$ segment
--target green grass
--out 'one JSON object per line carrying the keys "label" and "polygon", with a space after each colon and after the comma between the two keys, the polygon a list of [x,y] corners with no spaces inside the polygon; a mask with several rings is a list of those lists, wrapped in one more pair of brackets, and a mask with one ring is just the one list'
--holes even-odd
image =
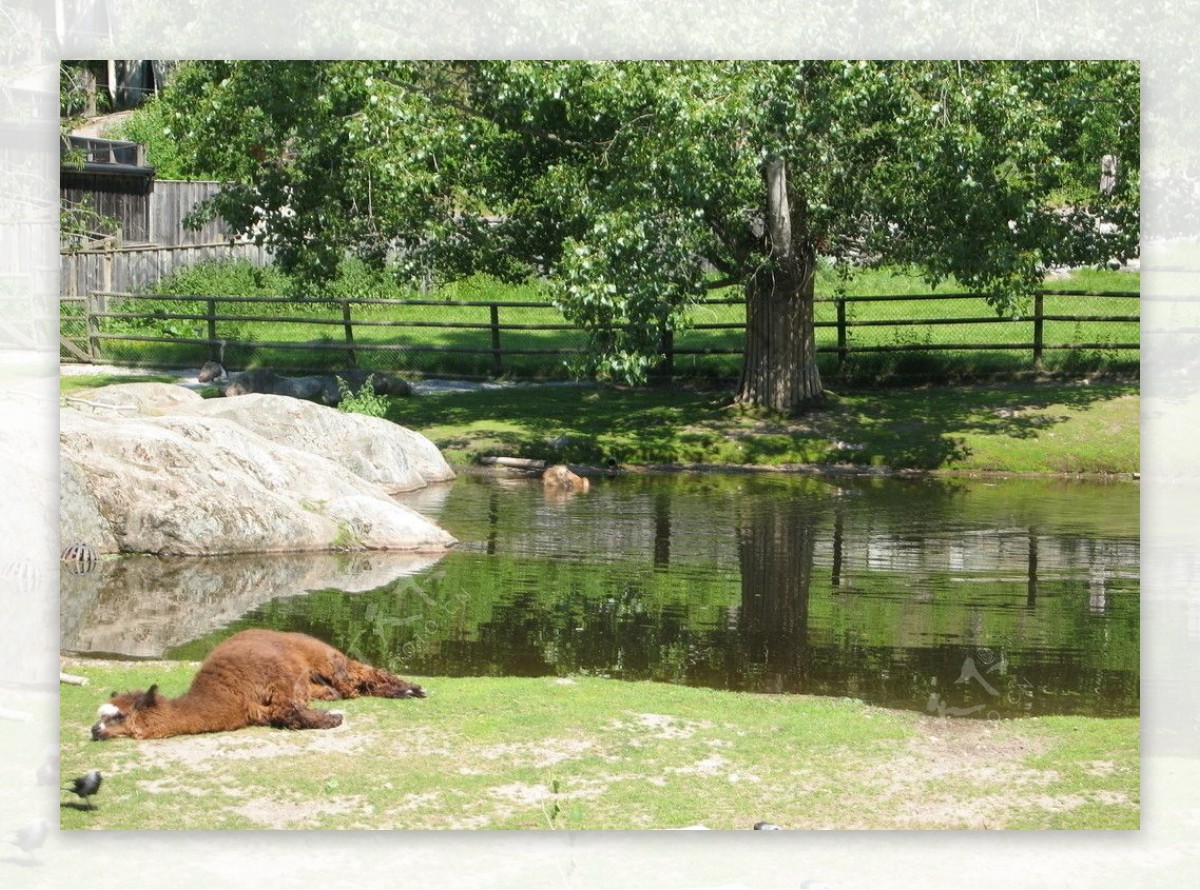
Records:
{"label": "green grass", "polygon": [[[692,464],[773,467],[816,465],[902,470],[1047,474],[1125,474],[1138,472],[1140,460],[1139,393],[1135,383],[1023,382],[878,390],[849,390],[831,395],[828,406],[794,418],[733,408],[728,391],[691,388],[628,388],[582,385],[553,385],[432,394],[387,400],[387,419],[425,434],[456,464],[471,464],[486,456],[506,456],[602,466],[612,460],[624,466]],[[171,382],[170,375],[80,375],[60,378],[64,398],[104,385],[145,380]]]}
{"label": "green grass", "polygon": [[147,382],[156,382],[173,383],[178,380],[174,375],[154,374],[136,374],[130,375],[124,374],[118,375],[98,373],[94,374],[60,376],[60,393],[65,397],[70,397],[89,390],[104,386],[124,383]]}
{"label": "green grass", "polygon": [[[979,298],[916,299],[932,290],[917,274],[903,270],[863,270],[846,284],[830,269],[822,269],[817,281],[816,331],[822,374],[855,385],[893,380],[960,381],[1027,370],[1033,365],[1030,349],[989,349],[997,344],[1029,344],[1034,337],[1032,321],[998,323],[995,311]],[[358,362],[366,367],[425,375],[494,376],[489,307],[455,302],[518,301],[542,305],[500,308],[499,323],[520,328],[501,331],[503,376],[565,378],[571,356],[587,346],[584,333],[569,326],[550,302],[549,286],[537,281],[511,285],[478,275],[422,295],[350,262],[322,294],[325,298],[427,299],[428,305],[354,305],[354,338],[357,346],[419,347],[427,351],[358,351]],[[220,302],[217,312],[240,319],[219,322],[217,336],[230,341],[225,356],[228,367],[265,366],[298,369],[337,367],[347,362],[341,305],[324,300],[259,306]],[[737,287],[713,293],[734,303],[696,306],[687,313],[687,326],[675,334],[676,355],[674,371],[682,377],[727,379],[737,375],[740,357],[711,351],[741,348],[745,312]],[[1117,348],[1117,344],[1139,342],[1138,322],[1047,321],[1043,341],[1049,345],[1090,344],[1086,349],[1046,349],[1042,366],[1047,371],[1134,370],[1139,351]],[[207,325],[201,318],[151,319],[107,321],[105,330],[166,337],[166,342],[104,340],[105,360],[171,365],[204,361],[207,347],[178,341],[208,337]],[[156,287],[158,294],[279,296],[289,291],[289,280],[276,271],[256,269],[245,263],[209,263],[187,269]],[[1136,301],[1111,297],[1046,297],[1047,315],[1137,316]],[[1137,272],[1084,271],[1047,285],[1054,288],[1137,292],[1141,284]],[[845,365],[837,362],[836,306],[827,299],[843,292],[850,298],[885,295],[914,296],[912,300],[848,303],[849,345],[852,351]],[[147,297],[113,304],[115,310],[200,316],[207,311],[207,301],[174,302]],[[984,319],[982,324],[908,325],[910,319]],[[64,334],[81,338],[83,321],[64,315]],[[935,292],[949,298],[963,290],[952,281],[941,284]],[[396,327],[397,322],[419,322],[420,326]],[[877,346],[900,351],[871,352]],[[726,330],[703,325],[730,325]]]}
{"label": "green grass", "polygon": [[813,464],[965,472],[1051,473],[1133,473],[1139,466],[1139,397],[1135,384],[1015,383],[899,390],[846,391],[831,398],[829,406],[794,419],[731,408],[728,393],[701,390],[592,387],[544,387],[443,394],[393,401],[387,418],[428,435],[453,463],[470,463],[483,456],[515,456],[589,464],[713,464],[775,466]]}
{"label": "green grass", "polygon": [[1137,828],[1139,823],[1138,720],[1043,718],[1009,721],[964,721],[875,708],[850,699],[747,694],[589,678],[421,678],[431,695],[423,701],[356,700],[336,703],[347,719],[336,731],[285,732],[262,728],[146,742],[90,742],[87,730],[108,690],[158,682],[169,695],[184,690],[194,664],[99,665],[82,661],[69,669],[92,680],[88,687],[63,687],[61,699],[62,775],[67,777],[100,768],[106,779],[92,811],[63,794],[62,829],[415,828],[547,829],[746,828],[763,818],[787,828]]}

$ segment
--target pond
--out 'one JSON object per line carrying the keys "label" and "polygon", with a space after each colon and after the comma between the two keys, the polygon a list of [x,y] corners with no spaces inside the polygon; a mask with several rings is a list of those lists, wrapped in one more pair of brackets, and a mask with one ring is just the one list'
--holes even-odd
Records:
{"label": "pond", "polygon": [[460,547],[440,560],[378,554],[191,560],[124,559],[103,563],[103,572],[63,577],[63,646],[66,651],[133,657],[201,658],[219,639],[251,625],[300,630],[319,636],[363,660],[415,677],[436,689],[436,677],[592,675],[745,691],[850,696],[870,703],[957,716],[998,717],[1051,714],[1134,715],[1139,711],[1139,490],[1137,482],[832,477],[749,474],[620,475],[596,480],[588,494],[555,497],[531,481],[472,475],[404,497],[460,538]]}

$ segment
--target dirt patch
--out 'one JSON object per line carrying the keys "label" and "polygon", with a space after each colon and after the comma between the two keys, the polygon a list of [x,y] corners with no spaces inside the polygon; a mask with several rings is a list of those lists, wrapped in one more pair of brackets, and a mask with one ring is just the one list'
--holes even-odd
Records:
{"label": "dirt patch", "polygon": [[537,743],[503,744],[486,747],[479,750],[476,755],[483,760],[492,761],[503,759],[515,765],[543,768],[583,756],[594,748],[593,741],[580,739],[547,739]]}
{"label": "dirt patch", "polygon": [[234,812],[264,828],[275,829],[293,829],[318,825],[320,817],[331,816],[347,817],[355,815],[363,817],[363,824],[354,824],[349,821],[339,826],[347,829],[369,827],[365,819],[374,813],[374,808],[356,796],[331,796],[317,800],[307,799],[303,801],[286,801],[258,798],[233,808]]}
{"label": "dirt patch", "polygon": [[1077,795],[1053,796],[1044,790],[1059,780],[1059,772],[1032,768],[1024,764],[1028,757],[1045,752],[1048,744],[1042,740],[1016,735],[991,721],[927,717],[918,722],[918,735],[909,741],[901,752],[874,766],[864,767],[862,774],[864,786],[884,806],[892,809],[898,827],[930,826],[981,829],[1002,827],[1015,814],[1032,809],[1061,810],[1076,808],[1094,798]]}
{"label": "dirt patch", "polygon": [[552,790],[544,785],[533,785],[522,783],[512,783],[492,788],[487,791],[490,796],[506,801],[510,801],[521,807],[534,806],[548,801],[553,795]]}
{"label": "dirt patch", "polygon": [[716,753],[686,766],[669,768],[668,772],[683,774],[696,774],[712,776],[723,773],[729,766],[729,761]]}
{"label": "dirt patch", "polygon": [[642,730],[649,738],[660,739],[687,739],[693,737],[698,730],[713,729],[713,724],[706,721],[689,721],[667,715],[648,713],[634,714],[634,722],[630,723],[620,720],[613,721],[611,728],[619,730]]}
{"label": "dirt patch", "polygon": [[301,754],[331,754],[354,755],[370,742],[369,736],[354,731],[345,723],[340,727],[330,730],[316,730],[300,733],[289,733],[280,730],[254,729],[235,734],[222,733],[182,736],[142,743],[144,753],[152,755],[157,764],[167,766],[174,764],[203,769],[220,761],[271,760],[280,757]]}

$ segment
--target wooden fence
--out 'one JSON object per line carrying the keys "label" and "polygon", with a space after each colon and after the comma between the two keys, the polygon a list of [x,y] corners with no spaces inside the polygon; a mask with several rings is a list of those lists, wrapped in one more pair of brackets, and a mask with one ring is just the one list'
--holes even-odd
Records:
{"label": "wooden fence", "polygon": [[178,268],[184,268],[206,260],[246,260],[260,266],[268,266],[272,260],[268,249],[252,244],[231,244],[226,241],[172,246],[146,245],[60,253],[60,297],[67,299],[78,299],[95,292],[130,292],[160,280]]}
{"label": "wooden fence", "polygon": [[[285,298],[166,296],[94,291],[63,302],[63,360],[100,361],[146,366],[196,363],[210,358],[230,362],[231,353],[247,360],[265,357],[279,370],[308,370],[334,363],[351,366],[380,365],[440,373],[437,356],[473,356],[482,376],[522,372],[512,361],[515,357],[545,357],[557,360],[585,354],[584,334],[545,302],[360,299],[330,300],[302,305]],[[886,318],[857,316],[883,304],[918,306],[952,300],[985,306],[979,295],[959,294],[848,297],[817,300],[825,320],[817,319],[819,353],[836,355],[839,371],[852,355],[869,353],[996,350],[1026,352],[1035,368],[1050,350],[1140,350],[1128,326],[1140,323],[1137,313],[1047,313],[1045,303],[1073,297],[1092,304],[1137,301],[1138,293],[1069,290],[1038,293],[1031,314],[1016,320],[986,312],[966,317]],[[730,318],[723,321],[699,321],[678,332],[663,334],[664,372],[673,373],[677,356],[740,356],[744,319]],[[986,324],[996,331],[1018,325],[1021,333],[960,340],[878,342],[854,333],[887,326],[894,332],[924,327],[928,331],[949,325],[960,326],[964,332]],[[1122,325],[1125,339],[1077,337],[1087,326]],[[734,316],[741,300],[709,300],[699,306]],[[1071,338],[1047,337],[1047,323],[1071,323]],[[279,330],[296,326],[319,336],[281,336]],[[155,356],[148,361],[129,357],[139,346]],[[165,325],[191,329],[192,334],[161,331]],[[435,342],[449,333],[458,339],[452,344]],[[244,335],[249,325],[263,325],[252,337]],[[137,307],[140,301],[154,301],[153,309]],[[833,337],[820,333],[833,328]]]}
{"label": "wooden fence", "polygon": [[[1045,311],[1045,299],[1074,297],[1125,300],[1140,300],[1140,293],[1134,292],[1071,290],[1038,291],[1034,296],[1032,312],[1025,316],[1009,317],[990,314],[968,317],[851,319],[848,312],[852,307],[876,304],[977,300],[980,306],[985,305],[983,295],[958,293],[906,295],[851,296],[816,300],[817,304],[833,304],[836,310],[835,320],[814,320],[814,328],[836,328],[836,345],[818,345],[817,353],[836,353],[839,367],[843,366],[851,353],[864,353],[999,350],[1031,352],[1033,364],[1039,366],[1047,350],[1140,350],[1140,342],[1107,340],[1046,342],[1046,322],[1069,322],[1077,325],[1141,323],[1139,314],[1050,314]],[[1032,325],[1032,340],[1019,342],[910,342],[890,344],[850,344],[850,334],[853,329],[938,327],[951,325],[970,327],[978,325]],[[742,347],[690,349],[673,347],[668,334],[665,354],[669,363],[674,355],[742,354]],[[720,330],[743,329],[744,325],[697,323],[687,330]],[[707,305],[736,304],[742,302],[709,300]]]}
{"label": "wooden fence", "polygon": [[191,229],[184,226],[184,221],[189,213],[202,201],[214,196],[225,184],[212,181],[193,181],[155,180],[149,203],[149,242],[165,247],[199,245],[205,246],[220,242],[229,242],[233,234],[229,226],[223,219],[217,218],[206,223],[198,229]]}

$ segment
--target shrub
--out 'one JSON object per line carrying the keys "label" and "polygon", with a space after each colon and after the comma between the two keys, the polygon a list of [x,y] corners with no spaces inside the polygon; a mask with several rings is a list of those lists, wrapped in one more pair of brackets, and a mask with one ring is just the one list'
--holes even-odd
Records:
{"label": "shrub", "polygon": [[374,392],[373,375],[369,375],[357,392],[353,391],[349,384],[340,376],[336,378],[340,395],[339,410],[349,413],[356,413],[374,417],[384,417],[388,407],[388,401],[386,397]]}

